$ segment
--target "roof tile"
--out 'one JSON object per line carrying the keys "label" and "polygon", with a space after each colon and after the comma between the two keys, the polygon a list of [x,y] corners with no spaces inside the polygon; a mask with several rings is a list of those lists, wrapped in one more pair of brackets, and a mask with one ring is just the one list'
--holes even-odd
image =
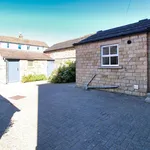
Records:
{"label": "roof tile", "polygon": [[141,20],[138,22],[126,25],[119,27],[114,28],[102,31],[98,31],[97,33],[93,35],[88,37],[88,38],[81,40],[83,41],[77,42],[73,45],[79,45],[81,44],[93,42],[102,40],[109,39],[117,37],[124,36],[132,34],[141,33],[146,32],[150,30],[150,19],[143,19],[145,20]]}
{"label": "roof tile", "polygon": [[0,49],[0,54],[3,58],[10,59],[15,59],[30,60],[54,60],[47,55],[43,53],[39,52],[34,52],[22,50],[18,50],[6,49]]}
{"label": "roof tile", "polygon": [[3,42],[7,42],[19,44],[31,45],[35,46],[39,46],[48,47],[48,45],[44,42],[40,41],[32,40],[21,38],[12,37],[6,36],[0,36],[0,41]]}
{"label": "roof tile", "polygon": [[66,41],[55,44],[44,51],[44,52],[48,52],[52,51],[59,50],[67,48],[69,48],[73,47],[73,44],[78,42],[90,36],[92,34],[88,35],[87,35],[83,37],[79,38],[78,38],[71,40]]}

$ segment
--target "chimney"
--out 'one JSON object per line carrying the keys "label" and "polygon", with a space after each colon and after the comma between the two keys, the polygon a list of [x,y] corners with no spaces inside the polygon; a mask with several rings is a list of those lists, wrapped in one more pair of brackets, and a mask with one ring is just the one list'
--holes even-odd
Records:
{"label": "chimney", "polygon": [[23,39],[23,37],[22,33],[19,33],[19,39]]}

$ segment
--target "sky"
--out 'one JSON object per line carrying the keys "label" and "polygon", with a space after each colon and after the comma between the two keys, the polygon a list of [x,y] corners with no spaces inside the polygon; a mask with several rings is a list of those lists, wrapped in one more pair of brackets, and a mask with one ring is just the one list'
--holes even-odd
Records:
{"label": "sky", "polygon": [[30,39],[44,41],[50,46],[56,43],[83,36],[89,34],[95,33],[100,30],[105,30],[111,28],[136,22],[143,19],[148,18],[150,19],[150,0],[0,0],[0,35],[13,36],[17,36],[21,32],[26,39]]}

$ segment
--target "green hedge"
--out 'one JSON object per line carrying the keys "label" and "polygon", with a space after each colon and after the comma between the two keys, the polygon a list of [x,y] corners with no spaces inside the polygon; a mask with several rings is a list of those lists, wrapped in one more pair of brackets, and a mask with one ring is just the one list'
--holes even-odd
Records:
{"label": "green hedge", "polygon": [[69,61],[68,61],[63,65],[58,68],[59,69],[54,70],[48,80],[49,82],[54,83],[64,83],[75,82],[76,78],[76,74],[75,69],[76,71],[75,66],[75,62]]}
{"label": "green hedge", "polygon": [[47,77],[43,74],[35,75],[37,74],[31,75],[33,74],[28,74],[30,75],[24,76],[22,77],[22,81],[23,83],[28,82],[39,81],[43,80],[47,80]]}

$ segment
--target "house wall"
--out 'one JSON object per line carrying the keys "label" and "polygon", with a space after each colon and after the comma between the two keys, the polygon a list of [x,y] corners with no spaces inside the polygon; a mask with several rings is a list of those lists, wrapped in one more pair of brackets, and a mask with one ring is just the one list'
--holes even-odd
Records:
{"label": "house wall", "polygon": [[[30,46],[30,49],[27,51],[32,51],[43,52],[46,48],[45,47],[35,46]],[[13,43],[9,43],[9,48],[7,49],[14,49],[18,50],[18,49],[18,48],[18,44]],[[0,42],[0,47],[3,48],[7,48],[7,43],[5,42]],[[27,50],[27,47],[28,45],[21,44],[21,49],[19,49],[19,50]],[[39,50],[37,50],[37,47],[39,47]]]}
{"label": "house wall", "polygon": [[1,83],[4,84],[6,83],[6,63],[0,55],[0,85]]}
{"label": "house wall", "polygon": [[[80,45],[75,47],[76,49],[76,82],[77,86],[84,86],[90,80],[92,76],[96,73],[97,75],[94,79],[90,84],[94,86],[113,85],[117,85],[120,87],[117,89],[111,89],[106,91],[110,91],[123,93],[142,96],[146,95],[147,91],[147,34],[136,34],[138,35],[124,37],[117,39],[108,40]],[[121,68],[114,69],[110,68],[100,68],[101,66],[101,52],[100,47],[103,45],[110,45],[112,44],[119,44],[119,64]],[[139,90],[134,89],[134,85],[138,85]],[[130,44],[126,44],[129,39],[133,42]],[[149,38],[150,40],[150,35]]]}
{"label": "house wall", "polygon": [[39,61],[35,60],[37,61],[32,61],[33,63],[32,67],[31,64],[28,63],[28,60],[20,60],[20,81],[22,78],[22,76],[30,74],[45,74],[47,77],[47,61],[40,61],[38,60]]}
{"label": "house wall", "polygon": [[150,33],[148,33],[148,40],[147,38],[148,45],[147,43],[148,47],[148,93],[150,93]]}
{"label": "house wall", "polygon": [[53,58],[55,61],[55,68],[58,68],[60,65],[69,60],[74,61],[76,60],[76,53],[74,48],[67,48],[69,49],[65,49],[54,51],[49,52],[46,54],[49,54],[51,58]]}

